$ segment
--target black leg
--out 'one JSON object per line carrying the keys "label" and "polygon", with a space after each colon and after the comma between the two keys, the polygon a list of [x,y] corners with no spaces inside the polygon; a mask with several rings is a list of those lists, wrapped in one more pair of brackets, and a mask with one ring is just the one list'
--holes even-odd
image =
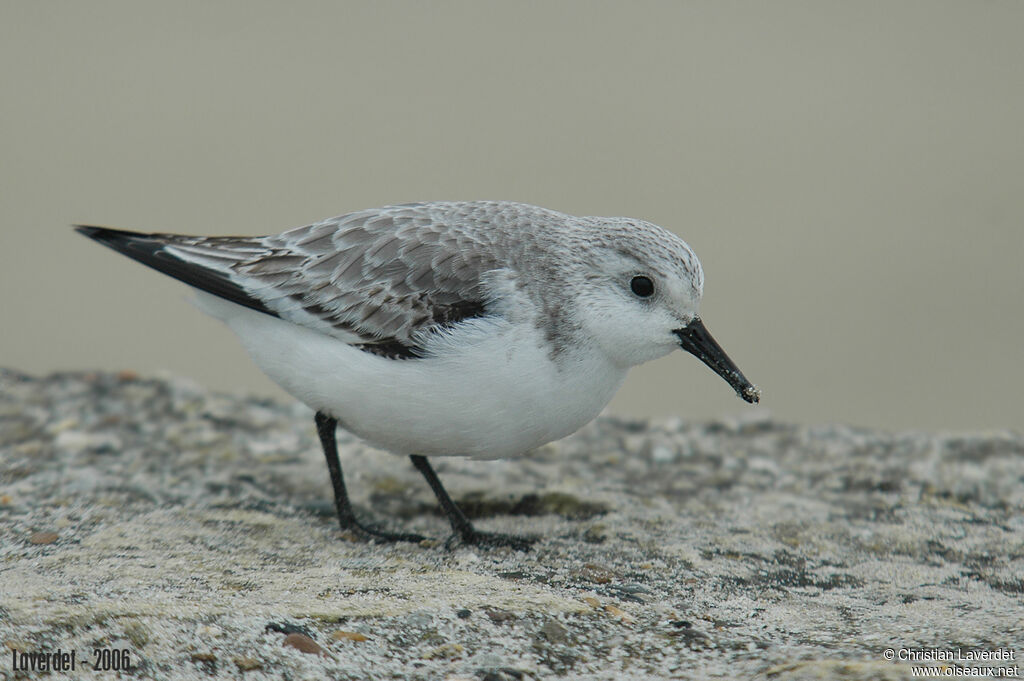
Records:
{"label": "black leg", "polygon": [[364,537],[387,542],[404,541],[419,542],[426,539],[420,535],[408,533],[393,533],[380,530],[360,523],[357,519],[351,506],[345,486],[336,444],[336,435],[337,419],[328,416],[322,412],[316,412],[315,419],[317,430],[327,462],[333,488],[337,513],[340,525],[343,530],[349,530]]}
{"label": "black leg", "polygon": [[492,546],[505,546],[528,552],[531,545],[537,539],[503,534],[482,532],[475,529],[470,521],[449,496],[426,457],[418,455],[410,455],[413,464],[423,475],[436,496],[442,508],[450,522],[455,534],[464,544]]}

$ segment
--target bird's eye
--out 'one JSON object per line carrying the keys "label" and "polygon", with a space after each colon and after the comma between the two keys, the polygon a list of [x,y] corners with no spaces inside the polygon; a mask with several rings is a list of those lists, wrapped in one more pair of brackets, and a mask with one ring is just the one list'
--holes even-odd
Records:
{"label": "bird's eye", "polygon": [[640,275],[632,278],[630,284],[631,291],[639,297],[645,298],[651,296],[654,292],[654,282],[647,276]]}

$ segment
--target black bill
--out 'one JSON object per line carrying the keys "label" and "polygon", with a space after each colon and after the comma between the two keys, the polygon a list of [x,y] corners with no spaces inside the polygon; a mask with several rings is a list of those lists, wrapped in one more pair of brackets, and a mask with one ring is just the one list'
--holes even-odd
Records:
{"label": "black bill", "polygon": [[714,339],[699,318],[694,318],[686,327],[673,331],[679,338],[681,347],[695,356],[703,362],[732,386],[739,396],[749,403],[758,403],[761,391],[747,379]]}

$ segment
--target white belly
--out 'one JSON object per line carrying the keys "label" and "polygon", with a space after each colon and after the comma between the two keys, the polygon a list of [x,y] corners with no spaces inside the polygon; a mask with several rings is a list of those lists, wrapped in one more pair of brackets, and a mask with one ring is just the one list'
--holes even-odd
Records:
{"label": "white belly", "polygon": [[551,358],[541,334],[532,324],[514,325],[500,319],[473,320],[460,325],[458,331],[428,346],[436,355],[424,359],[392,360],[367,353],[336,339],[203,293],[196,300],[204,311],[225,321],[238,335],[258,366],[273,380],[306,405],[336,417],[344,427],[375,446],[398,454],[445,455],[496,458],[516,456],[571,433],[594,418],[615,394],[627,371],[609,363],[599,352],[571,347],[556,361]]}

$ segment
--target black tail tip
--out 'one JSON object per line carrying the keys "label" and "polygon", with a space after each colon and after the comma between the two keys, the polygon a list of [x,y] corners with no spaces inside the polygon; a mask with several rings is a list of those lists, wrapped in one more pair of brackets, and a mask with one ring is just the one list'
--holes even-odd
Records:
{"label": "black tail tip", "polygon": [[72,225],[73,229],[79,233],[98,242],[106,244],[117,243],[122,243],[134,238],[142,238],[150,236],[141,233],[104,227],[88,225]]}
{"label": "black tail tip", "polygon": [[95,240],[102,240],[106,236],[109,238],[115,230],[96,226],[84,225],[72,225],[73,229],[77,232],[85,236]]}

